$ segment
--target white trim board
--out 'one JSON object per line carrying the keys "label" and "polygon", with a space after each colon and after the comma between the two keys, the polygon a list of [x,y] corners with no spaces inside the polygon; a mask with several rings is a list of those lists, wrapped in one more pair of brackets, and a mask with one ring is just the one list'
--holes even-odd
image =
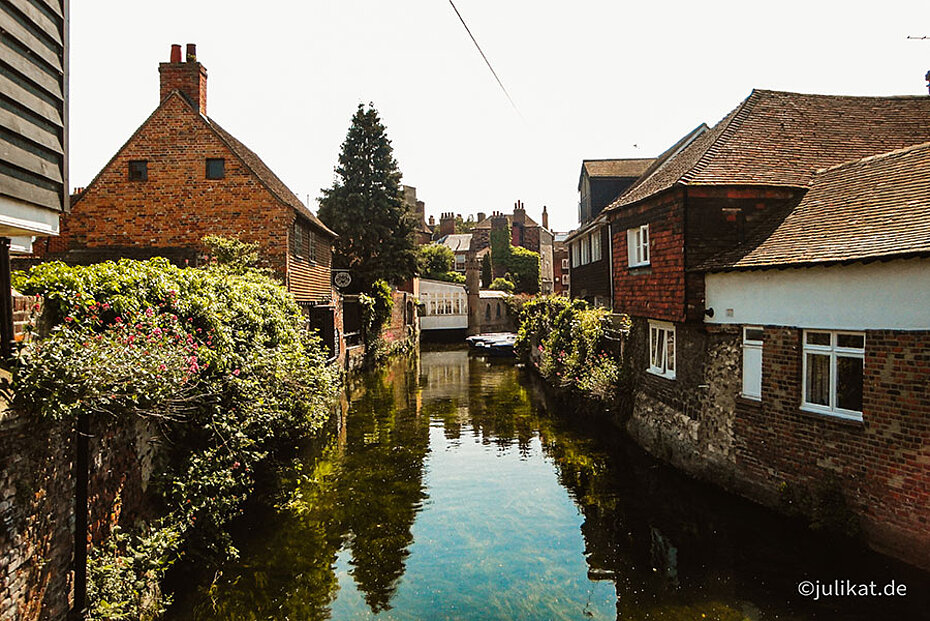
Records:
{"label": "white trim board", "polygon": [[812,328],[857,330],[880,329],[905,330],[930,330],[930,259],[908,259],[891,261],[817,267],[714,273],[707,274],[705,281],[706,308],[714,310],[714,317],[704,317],[707,324],[773,325]]}

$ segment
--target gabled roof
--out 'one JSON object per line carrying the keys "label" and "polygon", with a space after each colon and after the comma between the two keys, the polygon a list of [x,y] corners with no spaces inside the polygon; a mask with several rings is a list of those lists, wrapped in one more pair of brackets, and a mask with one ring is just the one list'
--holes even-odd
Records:
{"label": "gabled roof", "polygon": [[811,265],[930,254],[930,142],[851,162],[821,171],[815,176],[810,189],[797,206],[781,218],[776,218],[767,229],[758,231],[745,245],[707,261],[700,269],[710,271]]}
{"label": "gabled roof", "polygon": [[337,234],[324,225],[318,218],[271,170],[261,159],[261,158],[209,117],[203,117],[219,137],[244,164],[279,201],[293,208],[322,231],[336,238]]}
{"label": "gabled roof", "polygon": [[437,242],[451,249],[453,253],[458,252],[467,252],[470,246],[472,238],[472,234],[468,233],[469,234],[456,234],[446,235]]}
{"label": "gabled roof", "polygon": [[678,185],[752,185],[807,188],[818,169],[930,140],[930,98],[925,96],[875,97],[813,95],[755,89],[741,104],[714,127],[700,136],[661,166],[656,166],[608,208],[619,208]]}
{"label": "gabled roof", "polygon": [[[474,229],[490,229],[493,215],[487,217],[475,225]],[[524,226],[527,228],[541,226],[528,215],[525,218],[525,222]],[[505,213],[509,227],[513,225],[513,214],[506,214]]]}
{"label": "gabled roof", "polygon": [[621,159],[603,159],[583,160],[582,167],[582,176],[585,172],[589,177],[596,178],[611,178],[638,177],[643,174],[655,160],[655,158],[623,158]]}
{"label": "gabled roof", "polygon": [[159,105],[120,148],[81,193],[74,197],[72,204],[79,202],[96,183],[103,173],[151,120],[170,98],[176,97],[192,110],[195,116],[199,117],[266,188],[281,203],[292,208],[323,232],[334,237],[339,237],[320,221],[307,206],[303,204],[254,152],[208,117],[201,115],[196,107],[179,90],[173,90],[163,98]]}

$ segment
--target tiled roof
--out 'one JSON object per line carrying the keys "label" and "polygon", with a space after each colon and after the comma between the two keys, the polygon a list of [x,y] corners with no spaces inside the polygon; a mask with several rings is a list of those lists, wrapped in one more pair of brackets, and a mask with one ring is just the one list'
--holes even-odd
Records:
{"label": "tiled roof", "polygon": [[702,124],[691,131],[659,156],[644,174],[627,189],[628,190],[603,211],[606,212],[637,201],[673,186],[685,171],[695,164],[715,137],[718,127],[725,126],[725,119],[711,132],[706,124]]}
{"label": "tiled roof", "polygon": [[930,98],[925,96],[875,97],[812,95],[774,91],[754,90],[746,100],[712,129],[700,136],[662,165],[656,165],[614,203],[611,208],[627,205],[676,185],[750,185],[807,187],[818,169],[930,140]]}
{"label": "tiled roof", "polygon": [[647,169],[655,160],[655,158],[628,158],[624,159],[583,160],[583,168],[587,173],[589,177],[638,177],[644,173]]}
{"label": "tiled roof", "polygon": [[[493,216],[489,216],[475,225],[475,229],[491,229],[491,220]],[[525,219],[525,227],[537,227],[540,225],[527,215]],[[506,214],[508,225],[513,226],[513,214]]]}
{"label": "tiled roof", "polygon": [[217,134],[227,145],[278,200],[294,209],[322,231],[334,237],[338,236],[322,223],[318,218],[271,170],[262,160],[259,156],[211,119],[206,118],[207,122]]}
{"label": "tiled roof", "polygon": [[448,235],[439,240],[439,243],[451,249],[453,253],[458,252],[465,252],[469,249],[472,237],[472,234],[456,234]]}
{"label": "tiled roof", "polygon": [[811,188],[796,207],[782,217],[776,217],[767,230],[760,230],[743,246],[713,259],[701,267],[705,270],[747,269],[819,264],[925,254],[930,254],[930,142],[859,160],[820,171],[814,178]]}

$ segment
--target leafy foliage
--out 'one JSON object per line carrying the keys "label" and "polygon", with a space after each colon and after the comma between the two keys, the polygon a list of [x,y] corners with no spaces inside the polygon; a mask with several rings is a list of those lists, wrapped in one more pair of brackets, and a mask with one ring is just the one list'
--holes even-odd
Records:
{"label": "leafy foliage", "polygon": [[353,117],[335,169],[336,176],[332,188],[321,190],[319,218],[340,236],[336,241],[333,260],[335,266],[352,270],[364,290],[380,279],[397,285],[416,273],[415,228],[414,219],[403,203],[400,185],[401,174],[394,158],[390,140],[376,110],[360,104]]}
{"label": "leafy foliage", "polygon": [[142,619],[163,605],[152,599],[150,584],[183,553],[214,563],[235,555],[225,524],[242,511],[242,503],[254,489],[256,469],[273,463],[277,452],[320,428],[330,414],[331,402],[340,384],[339,372],[328,366],[318,338],[303,331],[303,317],[291,296],[268,275],[229,263],[204,269],[178,268],[161,258],[142,262],[126,260],[79,267],[50,262],[13,275],[16,288],[27,294],[45,296],[42,325],[48,326],[41,338],[28,340],[20,352],[13,379],[18,406],[44,417],[63,418],[83,411],[106,420],[137,416],[159,420],[168,439],[163,468],[154,476],[152,489],[166,511],[152,531],[135,537],[117,536],[93,558],[92,619]]}
{"label": "leafy foliage", "polygon": [[610,349],[607,344],[609,313],[604,309],[591,307],[582,300],[572,300],[559,296],[546,296],[537,298],[524,304],[520,316],[520,326],[515,348],[525,361],[534,365],[542,376],[551,383],[564,389],[605,401],[613,399],[622,379],[624,368],[620,360]]}
{"label": "leafy foliage", "polygon": [[513,283],[517,292],[534,294],[539,292],[539,286],[540,270],[539,266],[540,258],[539,254],[525,248],[511,245],[511,230],[509,226],[501,229],[492,230],[490,235],[491,263],[497,273],[505,272]]}
{"label": "leafy foliage", "polygon": [[482,257],[481,266],[481,288],[489,288],[492,281],[492,272],[491,257],[489,253],[487,253]]}
{"label": "leafy foliage", "polygon": [[430,279],[459,283],[465,283],[464,275],[454,271],[454,254],[450,248],[441,244],[434,243],[421,246],[417,249],[419,271],[422,277]]}
{"label": "leafy foliage", "polygon": [[238,239],[213,235],[208,235],[203,237],[201,241],[216,264],[223,266],[236,273],[242,273],[247,269],[254,268],[259,259],[258,244],[245,242]]}
{"label": "leafy foliage", "polygon": [[513,282],[512,282],[506,278],[495,278],[492,282],[489,289],[504,291],[509,293],[513,292],[515,287]]}

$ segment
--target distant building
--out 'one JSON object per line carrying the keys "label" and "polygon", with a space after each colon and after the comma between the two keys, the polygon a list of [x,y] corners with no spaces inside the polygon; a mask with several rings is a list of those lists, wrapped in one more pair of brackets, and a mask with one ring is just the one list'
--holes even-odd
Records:
{"label": "distant building", "polygon": [[569,247],[567,241],[569,233],[563,232],[561,233],[557,232],[553,234],[553,275],[554,293],[558,295],[570,295],[570,264]]}
{"label": "distant building", "polygon": [[466,256],[470,248],[472,238],[472,234],[467,234],[455,234],[447,235],[439,239],[437,243],[448,247],[452,252],[454,256],[454,271],[465,274]]}
{"label": "distant building", "polygon": [[417,198],[416,188],[408,185],[402,185],[403,200],[408,210],[413,216],[415,223],[417,245],[423,245],[431,243],[433,236],[433,227],[425,220],[425,203]]}
{"label": "distant building", "polygon": [[464,339],[468,326],[468,301],[465,285],[428,279],[419,279],[419,298],[421,305],[420,328],[425,338],[441,340],[456,339]]}
{"label": "distant building", "polygon": [[[517,201],[512,214],[493,212],[489,217],[481,219],[475,226],[472,232],[471,250],[477,252],[490,247],[491,231],[504,229],[509,226],[511,231],[511,244],[539,253],[540,257],[540,292],[544,294],[553,292],[553,256],[552,252],[553,238],[552,234],[544,225],[540,225],[527,215],[522,201]],[[544,223],[548,223],[548,214],[544,206],[542,216]],[[495,276],[504,275],[495,273]]]}

